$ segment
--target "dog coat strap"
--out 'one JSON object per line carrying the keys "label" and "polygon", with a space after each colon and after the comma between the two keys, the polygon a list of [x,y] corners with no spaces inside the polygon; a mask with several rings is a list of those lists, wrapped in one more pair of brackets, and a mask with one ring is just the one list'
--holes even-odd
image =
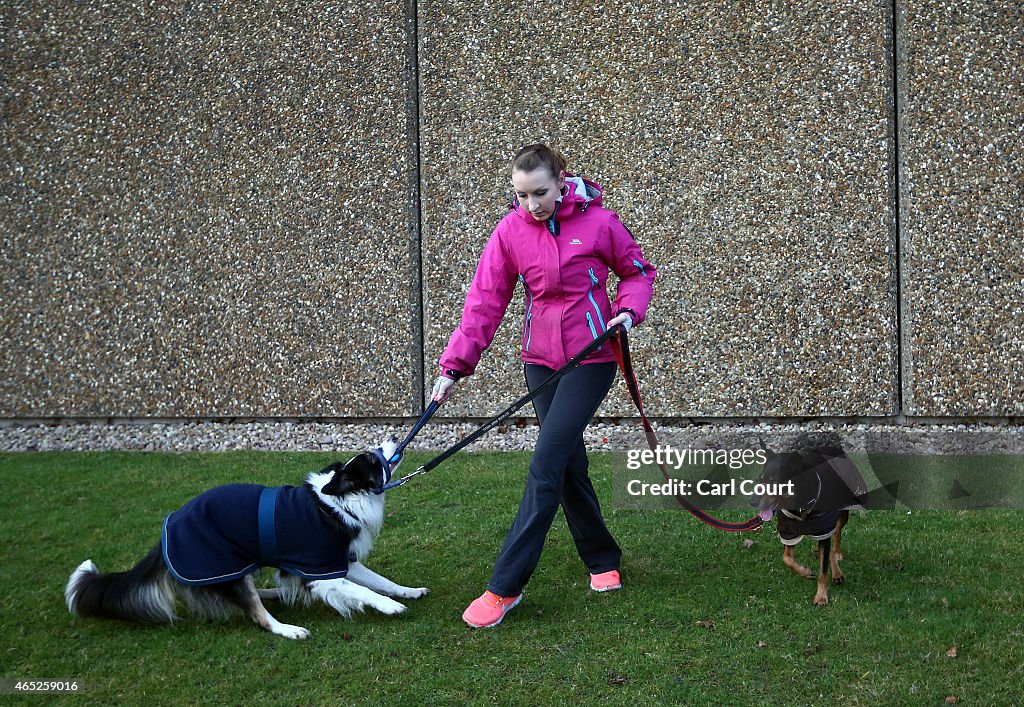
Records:
{"label": "dog coat strap", "polygon": [[279,489],[275,487],[267,487],[262,490],[259,500],[258,513],[258,524],[260,561],[262,565],[274,567],[278,566],[278,552],[275,520],[276,512],[276,502]]}

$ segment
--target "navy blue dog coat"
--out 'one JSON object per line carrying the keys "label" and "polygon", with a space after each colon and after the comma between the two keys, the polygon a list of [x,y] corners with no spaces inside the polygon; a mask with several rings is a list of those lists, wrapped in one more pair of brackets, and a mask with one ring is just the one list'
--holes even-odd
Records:
{"label": "navy blue dog coat", "polygon": [[192,585],[205,585],[231,581],[264,567],[271,567],[312,580],[341,578],[347,574],[349,562],[349,536],[337,521],[330,519],[317,503],[312,489],[305,486],[266,487],[253,484],[233,484],[217,487],[203,493],[166,517],[161,538],[163,554],[168,569],[178,581]]}
{"label": "navy blue dog coat", "polygon": [[784,510],[776,517],[776,526],[781,542],[785,545],[790,546],[798,544],[806,534],[814,540],[823,540],[831,537],[835,533],[836,525],[841,511],[837,509],[811,512],[806,518],[794,518]]}

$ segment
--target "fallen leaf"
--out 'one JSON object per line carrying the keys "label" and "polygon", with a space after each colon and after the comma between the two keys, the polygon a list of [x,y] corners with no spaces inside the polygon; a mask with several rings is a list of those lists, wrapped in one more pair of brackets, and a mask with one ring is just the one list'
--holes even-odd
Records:
{"label": "fallen leaf", "polygon": [[756,542],[748,538],[749,539],[744,539],[742,543],[744,549],[749,549],[754,546]]}
{"label": "fallen leaf", "polygon": [[758,649],[759,648],[765,648],[769,645],[764,641],[758,641],[756,645]]}
{"label": "fallen leaf", "polygon": [[958,647],[954,646],[946,653],[947,657],[954,658],[958,657],[957,656],[957,648]]}
{"label": "fallen leaf", "polygon": [[627,676],[613,672],[609,670],[607,683],[614,686],[619,685],[623,685],[627,684],[629,680]]}
{"label": "fallen leaf", "polygon": [[351,634],[347,633],[343,633],[341,638],[345,641],[349,641],[353,640],[353,636]]}
{"label": "fallen leaf", "polygon": [[708,629],[713,628],[715,624],[714,620],[700,620],[695,623],[704,628]]}
{"label": "fallen leaf", "polygon": [[948,696],[945,700],[945,704],[957,704],[957,697],[955,696]]}

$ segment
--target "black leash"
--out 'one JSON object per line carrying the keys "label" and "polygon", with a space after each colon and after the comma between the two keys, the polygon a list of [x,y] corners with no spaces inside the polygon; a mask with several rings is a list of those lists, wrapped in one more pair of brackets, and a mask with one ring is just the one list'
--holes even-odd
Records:
{"label": "black leash", "polygon": [[[571,370],[581,364],[584,359],[608,340],[627,385],[631,397],[640,415],[649,447],[654,451],[660,446],[653,428],[644,411],[633,367],[625,328],[620,325],[607,330],[561,368],[550,376],[536,388],[517,400],[505,410],[492,418],[471,434],[404,477],[385,484],[377,493],[401,486],[414,477],[428,472],[499,425]],[[758,515],[744,522],[734,523],[717,519],[691,503],[683,496],[676,493],[675,498],[680,505],[704,523],[721,530],[736,532],[754,530],[764,522]],[[432,401],[424,413],[390,459],[391,465],[398,462],[404,449],[441,405],[436,401]],[[666,481],[672,480],[665,465],[658,462]]]}
{"label": "black leash", "polygon": [[[622,328],[620,325],[603,333],[563,366],[530,392],[517,400],[504,411],[493,417],[471,434],[404,477],[385,484],[378,493],[403,485],[412,478],[430,471],[501,424],[528,403],[537,397],[545,390],[570,371],[582,363],[584,359],[596,350],[606,341],[616,336]],[[439,407],[438,402],[433,400],[391,459],[393,464],[397,461],[405,447]]]}

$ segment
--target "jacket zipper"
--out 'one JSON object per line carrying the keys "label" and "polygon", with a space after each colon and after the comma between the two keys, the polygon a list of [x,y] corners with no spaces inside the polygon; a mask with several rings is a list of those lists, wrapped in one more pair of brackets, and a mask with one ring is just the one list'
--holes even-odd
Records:
{"label": "jacket zipper", "polygon": [[561,198],[555,202],[554,209],[546,224],[547,229],[553,237],[558,237],[560,230],[560,225],[556,219],[557,213],[562,203]]}
{"label": "jacket zipper", "polygon": [[525,281],[524,274],[519,274],[519,279],[523,286],[527,296],[527,309],[524,318],[524,325],[525,339],[524,351],[529,351],[530,344],[532,339],[532,311],[534,298],[530,290]]}
{"label": "jacket zipper", "polygon": [[[588,311],[586,314],[586,318],[593,337],[595,340],[599,336],[594,323],[592,314]],[[600,347],[597,348],[600,350]]]}
{"label": "jacket zipper", "polygon": [[[603,332],[606,328],[604,321],[593,294],[594,288],[599,284],[599,280],[594,272],[594,268],[589,268],[588,272],[591,282],[591,286],[588,294],[588,298],[597,316],[597,319]],[[587,321],[592,334],[593,338],[597,339],[599,335],[592,314],[588,311],[586,314]]]}
{"label": "jacket zipper", "polygon": [[637,260],[634,259],[633,262],[634,266],[636,266],[640,272],[645,278],[647,275],[644,265]]}

